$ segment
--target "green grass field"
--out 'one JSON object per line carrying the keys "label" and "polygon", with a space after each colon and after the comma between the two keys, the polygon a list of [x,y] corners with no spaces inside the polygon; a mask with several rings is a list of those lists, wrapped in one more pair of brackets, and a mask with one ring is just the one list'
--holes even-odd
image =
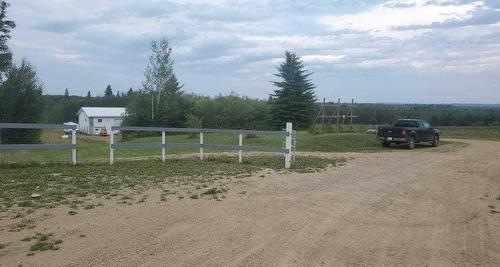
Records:
{"label": "green grass field", "polygon": [[[375,152],[384,150],[374,134],[366,134],[366,129],[377,129],[372,125],[354,125],[353,132],[315,134],[305,131],[299,131],[297,135],[297,151],[340,152]],[[66,162],[70,161],[71,154],[70,150],[32,150],[30,151],[1,151],[0,161],[4,163],[15,162]],[[109,158],[109,152],[108,137],[87,136],[79,134],[77,139],[78,149],[78,162],[107,162]],[[500,127],[438,127],[442,134],[442,138],[491,140],[500,141]],[[160,148],[140,148],[136,149],[122,148],[116,148],[114,157],[119,161],[125,158],[160,157]],[[244,138],[243,144],[249,146],[262,146],[278,149],[282,147],[283,138],[278,136],[263,136],[255,138]],[[236,134],[210,134],[205,134],[205,144],[230,144],[235,145],[239,142]],[[69,139],[61,139],[62,132],[55,130],[45,130],[42,135],[42,142],[59,144],[64,143],[70,143]],[[197,144],[199,141],[198,137],[190,137],[186,135],[167,135],[167,143],[190,143]],[[129,143],[160,143],[161,136],[153,136],[155,137],[127,138]],[[197,153],[200,148],[194,147],[190,148],[167,148],[167,155],[183,153]],[[207,153],[214,152],[235,151],[211,148],[204,148]],[[119,137],[117,142],[122,142]],[[347,131],[350,127],[344,127]]]}
{"label": "green grass field", "polygon": [[441,131],[443,138],[462,139],[488,140],[495,141],[500,141],[500,126],[482,126],[480,127],[436,127]]}

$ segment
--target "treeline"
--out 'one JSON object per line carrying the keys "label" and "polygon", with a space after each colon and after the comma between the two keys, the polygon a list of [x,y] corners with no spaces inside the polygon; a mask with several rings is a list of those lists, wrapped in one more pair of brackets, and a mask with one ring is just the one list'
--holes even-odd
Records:
{"label": "treeline", "polygon": [[127,105],[128,95],[132,92],[132,88],[126,93],[120,93],[118,90],[115,95],[110,85],[108,85],[105,90],[103,96],[92,96],[89,90],[86,97],[70,95],[68,89],[66,89],[63,95],[43,95],[43,104],[42,121],[46,123],[61,123],[71,121],[76,122],[76,114],[81,107],[124,107]]}
{"label": "treeline", "polygon": [[144,92],[136,91],[130,91],[126,94],[107,96],[86,97],[69,95],[43,95],[44,104],[43,123],[62,123],[70,121],[77,122],[76,114],[82,106],[93,107],[127,107],[141,112],[126,118],[126,123],[130,125],[180,127],[191,127],[253,129],[269,129],[271,125],[269,106],[267,101],[238,96],[234,93],[229,95],[221,95],[214,97],[202,96],[191,94],[184,94],[176,97],[175,101],[169,100],[172,105],[164,105],[169,109],[158,114],[158,119],[151,119],[151,97],[143,96]]}
{"label": "treeline", "polygon": [[224,96],[220,95],[215,97],[201,96],[189,94],[185,94],[175,97],[175,101],[169,100],[164,100],[171,102],[170,105],[164,105],[166,110],[157,114],[156,118],[152,118],[151,113],[151,97],[144,96],[145,92],[134,92],[131,96],[131,100],[127,110],[136,110],[133,114],[128,116],[123,123],[129,125],[152,126],[183,127],[188,127],[195,128],[199,127],[212,128],[256,129],[267,129],[271,128],[271,122],[268,101],[259,100],[232,94]]}
{"label": "treeline", "polygon": [[[151,97],[144,96],[145,92],[129,90],[127,93],[113,94],[106,96],[96,96],[44,95],[45,109],[43,115],[45,123],[60,123],[77,120],[76,113],[83,106],[116,107],[125,107],[134,109],[142,112],[134,117],[127,118],[126,123],[130,125],[154,126],[250,129],[273,129],[270,101],[244,97],[234,94],[212,97],[189,94],[183,94],[175,97],[175,101],[165,99],[170,102],[166,111],[159,113],[159,118],[151,120]],[[437,126],[487,126],[500,125],[500,107],[489,106],[485,107],[477,106],[470,106],[415,104],[354,104],[354,113],[357,117],[353,120],[355,124],[382,124],[391,123],[398,118],[422,118]],[[348,104],[342,104],[341,114],[347,114],[349,108]],[[320,109],[319,102],[316,106],[316,112]],[[328,109],[327,113],[333,113],[333,109]]]}
{"label": "treeline", "polygon": [[354,114],[360,116],[353,120],[359,124],[383,124],[390,123],[399,118],[418,118],[428,120],[432,125],[441,126],[496,126],[500,125],[500,107],[462,106],[453,105],[405,104],[357,104],[354,108]]}

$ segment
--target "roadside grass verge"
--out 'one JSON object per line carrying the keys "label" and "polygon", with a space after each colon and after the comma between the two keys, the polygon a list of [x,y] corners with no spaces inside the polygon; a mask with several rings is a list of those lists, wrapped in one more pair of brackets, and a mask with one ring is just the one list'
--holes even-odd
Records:
{"label": "roadside grass verge", "polygon": [[[196,192],[203,193],[209,189],[226,191],[231,182],[249,176],[254,172],[265,169],[282,170],[284,158],[280,156],[246,156],[242,164],[237,163],[237,158],[224,156],[210,156],[202,161],[194,157],[179,159],[169,159],[166,163],[156,160],[118,161],[113,165],[102,163],[95,163],[79,164],[75,166],[64,164],[12,164],[2,166],[0,177],[0,208],[5,211],[12,207],[28,208],[53,207],[64,204],[73,209],[83,208],[88,209],[95,208],[95,198],[116,199],[122,204],[139,203],[142,201],[136,201],[136,194],[140,194],[145,188],[156,187],[164,190],[163,199],[167,195],[181,195],[186,198]],[[345,159],[330,159],[315,157],[297,157],[296,162],[292,166],[291,171],[304,172],[316,172],[330,165],[336,165]],[[126,190],[133,189],[131,193]]]}

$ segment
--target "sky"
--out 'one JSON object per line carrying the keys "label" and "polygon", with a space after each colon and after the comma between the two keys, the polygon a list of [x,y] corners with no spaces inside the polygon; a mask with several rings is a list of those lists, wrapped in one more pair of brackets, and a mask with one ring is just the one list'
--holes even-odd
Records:
{"label": "sky", "polygon": [[9,43],[17,63],[26,58],[35,66],[47,94],[62,94],[67,87],[73,95],[85,95],[90,90],[93,95],[102,95],[108,83],[115,90],[125,91],[129,88],[140,89],[150,53],[151,41],[167,37],[173,49],[174,69],[186,92],[213,96],[234,93],[255,98],[267,99],[274,89],[271,82],[277,79],[274,75],[287,50],[300,56],[311,75],[317,98],[330,101],[341,97],[343,101],[399,103],[500,103],[500,0],[400,0],[388,1],[366,0],[314,0],[304,1],[262,0],[205,0],[195,1],[173,0],[85,0],[9,0],[8,18],[15,21],[17,26]]}

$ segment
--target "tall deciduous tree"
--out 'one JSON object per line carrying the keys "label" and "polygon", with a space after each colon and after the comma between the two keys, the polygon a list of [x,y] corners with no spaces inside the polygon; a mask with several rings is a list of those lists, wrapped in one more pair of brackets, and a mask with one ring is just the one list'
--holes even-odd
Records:
{"label": "tall deciduous tree", "polygon": [[15,28],[15,22],[6,19],[6,10],[9,4],[4,1],[0,1],[0,81],[2,81],[12,62],[12,54],[8,48],[7,41],[11,38],[10,34],[11,30]]}
{"label": "tall deciduous tree", "polygon": [[287,122],[291,122],[299,128],[309,127],[314,113],[316,99],[314,93],[315,87],[310,78],[311,73],[306,70],[303,63],[299,57],[293,53],[285,51],[285,61],[281,63],[275,76],[279,77],[281,81],[274,81],[273,84],[278,87],[270,97],[272,121],[275,127],[282,127]]}
{"label": "tall deciduous tree", "polygon": [[[42,94],[43,88],[38,80],[36,72],[29,62],[23,60],[20,66],[11,66],[7,72],[5,82],[0,87],[0,122],[36,123],[41,121],[43,112],[43,98]],[[36,142],[39,138],[39,130],[34,130],[3,129],[2,132],[2,143],[23,142]]]}
{"label": "tall deciduous tree", "polygon": [[154,40],[151,45],[152,54],[149,59],[149,63],[145,71],[145,80],[143,84],[144,89],[151,94],[152,99],[151,100],[152,105],[151,110],[151,115],[153,121],[156,113],[161,113],[161,105],[167,105],[170,103],[162,101],[165,97],[171,100],[182,94],[181,87],[173,71],[173,66],[172,51],[169,42],[165,37],[158,42]]}

